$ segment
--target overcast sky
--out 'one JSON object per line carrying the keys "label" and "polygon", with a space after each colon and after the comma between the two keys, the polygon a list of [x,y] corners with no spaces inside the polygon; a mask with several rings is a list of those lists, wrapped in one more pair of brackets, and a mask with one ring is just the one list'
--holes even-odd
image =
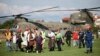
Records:
{"label": "overcast sky", "polygon": [[[0,0],[0,16],[5,16],[15,14],[24,13],[33,11],[41,9],[46,8],[57,6],[60,7],[57,9],[73,9],[86,8],[99,7],[100,5],[100,0]],[[44,19],[46,21],[59,21],[64,17],[69,17],[71,13],[75,13],[73,12],[43,12],[39,13],[41,12],[38,12],[29,14],[31,16],[27,16],[27,18],[32,19],[30,18],[34,19]],[[7,19],[1,18],[0,17],[0,21],[6,20]],[[99,16],[100,14],[99,15],[100,12],[94,12],[97,13]]]}

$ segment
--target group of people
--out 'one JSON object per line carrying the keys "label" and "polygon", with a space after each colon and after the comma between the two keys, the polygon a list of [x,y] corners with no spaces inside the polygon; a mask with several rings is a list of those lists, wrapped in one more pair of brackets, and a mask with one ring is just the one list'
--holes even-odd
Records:
{"label": "group of people", "polygon": [[54,51],[55,45],[56,42],[57,44],[58,48],[58,52],[59,51],[63,50],[61,48],[62,38],[63,40],[62,35],[58,29],[56,32],[56,36],[55,33],[53,31],[49,30],[47,34],[46,33],[44,30],[40,30],[36,29],[32,30],[30,29],[26,29],[23,33],[21,30],[17,32],[11,32],[8,28],[6,32],[5,31],[6,43],[7,49],[10,51],[14,50],[15,51],[19,51],[17,50],[29,52],[36,51],[36,53],[41,53],[42,49],[43,51],[45,41],[46,39],[50,39],[48,41],[48,45],[49,51]]}
{"label": "group of people", "polygon": [[80,29],[81,30],[74,30],[73,32],[70,30],[66,31],[65,36],[67,45],[70,46],[71,46],[71,42],[72,42],[74,47],[76,47],[81,48],[81,47],[85,48],[86,46],[86,52],[84,53],[92,53],[93,41],[94,37],[92,31],[89,29],[84,30]]}
{"label": "group of people", "polygon": [[5,34],[6,38],[6,45],[9,51],[13,51],[12,50],[16,51],[20,50],[21,51],[32,52],[33,51],[33,47],[37,53],[40,53],[42,50],[42,45],[45,40],[44,36],[41,35],[43,35],[42,32],[41,32],[37,30],[33,30],[27,29],[23,32],[21,30],[17,32],[12,32],[8,29]]}
{"label": "group of people", "polygon": [[48,39],[48,45],[49,51],[54,51],[56,46],[58,50],[58,51],[62,51],[62,45],[64,45],[64,39],[66,39],[66,44],[67,42],[68,46],[71,46],[71,41],[72,43],[71,39],[72,41],[73,39],[73,46],[81,48],[82,45],[87,48],[86,51],[87,49],[86,53],[90,53],[92,52],[92,48],[93,34],[90,30],[82,31],[83,30],[78,31],[74,30],[75,31],[67,30],[64,36],[63,35],[60,30],[60,29],[55,30],[57,31],[48,30],[47,34],[45,31],[46,30],[40,30],[36,29],[32,30],[30,29],[26,29],[23,33],[22,31],[16,32],[11,32],[8,28],[6,32],[5,31],[6,41],[6,45],[8,50],[10,51],[14,50],[15,51],[21,50],[20,51],[32,52],[35,51],[37,53],[41,53],[43,51],[45,44],[46,41],[44,40]]}

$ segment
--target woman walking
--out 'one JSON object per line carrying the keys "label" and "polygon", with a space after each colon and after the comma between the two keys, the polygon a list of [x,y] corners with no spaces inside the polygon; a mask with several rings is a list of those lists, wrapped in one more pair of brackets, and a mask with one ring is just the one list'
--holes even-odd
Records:
{"label": "woman walking", "polygon": [[65,42],[63,42],[62,33],[61,35],[60,30],[58,30],[56,34],[56,44],[57,42],[58,51],[62,51],[61,45]]}
{"label": "woman walking", "polygon": [[6,44],[8,51],[12,51],[12,37],[11,32],[8,28],[5,33],[6,40]]}
{"label": "woman walking", "polygon": [[36,43],[36,51],[37,55],[39,53],[41,53],[42,49],[43,40],[42,35],[41,31],[40,33],[39,31],[36,35],[35,39]]}

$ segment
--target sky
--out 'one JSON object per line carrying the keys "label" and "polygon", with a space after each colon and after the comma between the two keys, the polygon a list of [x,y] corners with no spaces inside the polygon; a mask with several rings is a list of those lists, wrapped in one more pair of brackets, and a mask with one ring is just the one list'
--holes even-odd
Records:
{"label": "sky", "polygon": [[[100,0],[0,0],[0,16],[6,16],[16,14],[25,13],[38,10],[46,8],[58,6],[58,8],[53,8],[56,9],[81,9],[86,8],[99,7],[100,5]],[[45,21],[59,21],[63,18],[66,17],[70,17],[70,13],[71,14],[76,12],[70,11],[71,12],[67,11],[62,11],[64,12],[38,12],[27,14],[31,16],[25,16],[26,18],[34,20],[35,19],[36,20],[41,19],[42,20],[43,19]],[[8,20],[8,18],[0,18],[0,22],[2,22],[6,20]],[[96,14],[100,15],[100,12],[94,12],[94,14]]]}

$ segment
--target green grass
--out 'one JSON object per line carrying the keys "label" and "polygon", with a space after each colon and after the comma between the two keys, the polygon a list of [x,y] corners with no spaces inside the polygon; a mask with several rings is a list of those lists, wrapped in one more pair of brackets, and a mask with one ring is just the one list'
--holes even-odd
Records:
{"label": "green grass", "polygon": [[100,39],[97,39],[94,41],[93,52],[94,53],[88,54],[83,53],[85,52],[85,48],[82,48],[80,49],[76,47],[77,48],[73,47],[68,47],[66,44],[62,46],[63,50],[64,51],[57,51],[57,48],[55,51],[51,52],[48,51],[47,43],[45,44],[46,48],[42,51],[44,52],[38,54],[34,53],[28,53],[17,51],[19,52],[8,52],[6,49],[5,43],[4,41],[1,45],[0,43],[0,56],[100,56]]}

